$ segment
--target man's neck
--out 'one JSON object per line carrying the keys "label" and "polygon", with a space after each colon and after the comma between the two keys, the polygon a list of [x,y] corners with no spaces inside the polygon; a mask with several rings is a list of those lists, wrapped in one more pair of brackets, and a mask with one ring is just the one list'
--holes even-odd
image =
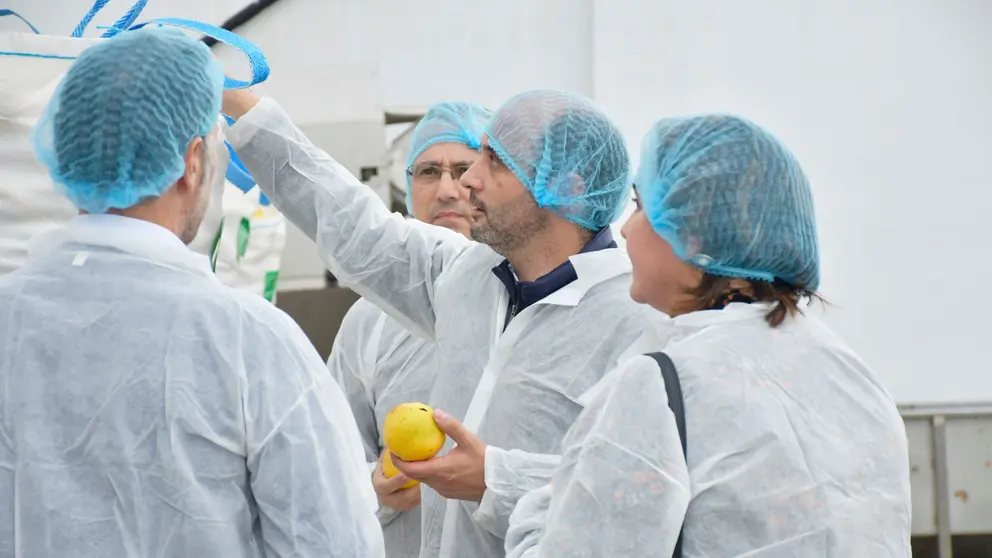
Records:
{"label": "man's neck", "polygon": [[566,222],[553,224],[530,239],[526,245],[506,255],[519,281],[530,282],[539,279],[567,261],[572,256],[579,253],[584,247],[588,240],[577,227]]}

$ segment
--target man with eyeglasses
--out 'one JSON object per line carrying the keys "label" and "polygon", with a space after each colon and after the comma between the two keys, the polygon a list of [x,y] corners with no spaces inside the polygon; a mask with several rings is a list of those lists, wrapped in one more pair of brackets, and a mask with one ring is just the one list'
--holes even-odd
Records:
{"label": "man with eyeglasses", "polygon": [[[382,454],[385,449],[382,433],[383,422],[391,409],[402,403],[427,401],[434,376],[434,344],[413,334],[366,299],[359,299],[346,315],[338,332],[327,366],[344,390],[359,427],[372,473],[372,482],[380,503],[379,516],[385,538],[387,558],[414,558],[420,555],[420,486],[403,488],[411,480],[402,474],[388,479],[383,475]],[[409,214],[418,220],[450,229],[469,237],[473,207],[469,202],[469,190],[460,184],[461,175],[478,159],[482,129],[492,114],[481,106],[462,102],[443,102],[432,107],[414,128],[408,160],[406,202]]]}
{"label": "man with eyeglasses", "polygon": [[659,314],[629,299],[631,261],[613,240],[609,224],[621,214],[630,194],[630,161],[625,142],[613,122],[587,98],[563,91],[539,90],[516,95],[495,112],[483,130],[479,157],[459,180],[470,192],[472,242],[456,232],[391,214],[375,194],[301,133],[275,101],[242,90],[225,93],[224,113],[237,120],[229,132],[230,143],[273,204],[318,245],[323,260],[333,274],[418,335],[434,340],[435,374],[427,403],[435,408],[435,422],[449,438],[441,455],[420,463],[391,460],[406,477],[422,482],[421,556],[496,558],[505,556],[504,541],[510,514],[522,494],[547,483],[560,460],[561,440],[581,410],[582,395],[602,378],[627,348]]}

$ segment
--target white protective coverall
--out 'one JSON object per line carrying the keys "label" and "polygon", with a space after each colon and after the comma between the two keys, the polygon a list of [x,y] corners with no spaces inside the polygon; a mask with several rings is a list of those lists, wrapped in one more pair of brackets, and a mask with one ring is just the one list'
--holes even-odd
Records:
{"label": "white protective coverall", "polygon": [[629,300],[630,262],[625,252],[611,248],[570,257],[578,279],[519,313],[503,332],[508,292],[491,270],[504,259],[486,246],[468,240],[457,233],[390,213],[376,194],[307,139],[273,100],[264,98],[229,130],[229,141],[264,192],[284,215],[315,241],[331,272],[408,328],[437,344],[437,371],[429,403],[459,419],[488,445],[485,458],[486,492],[480,504],[445,500],[425,486],[423,490],[422,555],[481,558],[504,556],[504,537],[510,515],[520,495],[547,483],[560,457],[560,441],[581,409],[578,399],[614,366],[617,359],[656,314]]}
{"label": "white protective coverall", "polygon": [[[774,329],[763,320],[771,305],[733,303],[724,309],[689,313],[649,329],[629,350],[629,357],[589,392],[586,406],[563,442],[563,459],[550,484],[523,497],[512,516],[506,545],[509,558],[632,557],[671,556],[685,514],[683,554],[686,558],[719,557],[778,558],[909,558],[910,494],[907,438],[895,405],[876,377],[837,336],[815,317],[790,318]],[[687,467],[657,363],[643,354],[662,350],[673,359],[682,385],[687,425]]]}
{"label": "white protective coverall", "polygon": [[[434,344],[414,335],[366,299],[359,299],[347,312],[340,326],[327,366],[344,391],[357,422],[370,470],[374,470],[385,447],[382,434],[385,417],[394,408],[402,403],[427,401],[435,371],[434,360]],[[381,506],[378,513],[383,530],[387,558],[416,558],[420,552],[421,513],[419,507],[402,512]]]}
{"label": "white protective coverall", "polygon": [[0,556],[63,557],[328,557],[382,557],[383,542],[359,437],[343,394],[306,337],[291,319],[259,296],[225,287],[211,274],[208,259],[189,250],[174,234],[151,223],[112,215],[86,215],[73,218],[68,227],[35,239],[27,264],[0,280],[0,496],[6,511],[0,515]]}

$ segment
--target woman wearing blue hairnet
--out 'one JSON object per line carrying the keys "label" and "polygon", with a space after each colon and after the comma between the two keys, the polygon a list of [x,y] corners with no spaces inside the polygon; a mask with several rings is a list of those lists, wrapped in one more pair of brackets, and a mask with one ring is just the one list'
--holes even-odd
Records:
{"label": "woman wearing blue hairnet", "polygon": [[[510,557],[632,556],[871,557],[910,556],[910,493],[906,434],[897,409],[875,375],[840,338],[805,310],[819,283],[819,255],[810,185],[792,154],[763,129],[734,116],[706,116],[659,121],[647,136],[635,185],[639,207],[622,228],[633,265],[632,298],[673,317],[644,332],[618,366],[582,398],[586,406],[562,442],[563,458],[550,484],[523,497],[512,515],[506,548]],[[686,422],[685,454],[657,360],[646,354],[661,351],[670,357],[680,381]]]}

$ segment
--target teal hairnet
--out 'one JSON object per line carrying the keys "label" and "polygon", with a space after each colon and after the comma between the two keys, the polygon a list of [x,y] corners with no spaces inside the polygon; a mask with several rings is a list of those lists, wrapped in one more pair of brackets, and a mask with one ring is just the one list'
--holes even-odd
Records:
{"label": "teal hairnet", "polygon": [[634,180],[643,209],[654,230],[670,245],[677,256],[714,275],[770,281],[778,280],[815,290],[819,283],[819,254],[812,195],[809,183],[793,154],[771,134],[754,124],[735,116],[709,115],[705,116],[660,120],[647,135],[643,144],[642,162]]}
{"label": "teal hairnet", "polygon": [[207,134],[217,121],[220,110],[224,71],[207,46],[175,29],[150,27],[123,33],[85,50],[71,66],[34,130],[33,135],[36,156],[47,168],[53,180],[76,207],[90,213],[104,213],[110,208],[124,209],[163,194],[184,174],[184,153],[193,139]]}
{"label": "teal hairnet", "polygon": [[[465,102],[441,102],[431,107],[413,130],[407,166],[412,166],[415,160],[425,151],[434,145],[442,143],[452,143],[463,144],[478,151],[485,125],[492,116],[491,111],[479,105]],[[406,201],[408,212],[413,213],[410,185],[411,179],[407,174],[407,186]]]}
{"label": "teal hairnet", "polygon": [[613,123],[586,98],[572,93],[550,90],[536,90],[514,96],[498,110],[486,130],[489,145],[500,159],[531,192],[540,207],[549,208],[568,220],[593,231],[600,231],[620,216],[630,197],[630,159],[624,139]]}

